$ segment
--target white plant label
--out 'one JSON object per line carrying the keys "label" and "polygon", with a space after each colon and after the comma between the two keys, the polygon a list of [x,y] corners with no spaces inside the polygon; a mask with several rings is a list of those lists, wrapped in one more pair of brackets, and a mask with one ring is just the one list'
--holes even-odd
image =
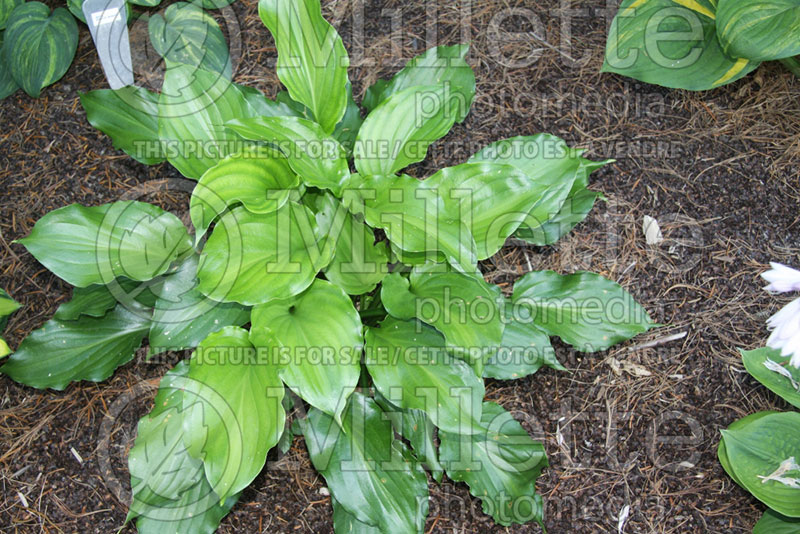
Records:
{"label": "white plant label", "polygon": [[104,73],[111,89],[118,89],[133,84],[134,79],[127,22],[127,14],[125,0],[84,0],[82,9],[88,25],[99,56]]}

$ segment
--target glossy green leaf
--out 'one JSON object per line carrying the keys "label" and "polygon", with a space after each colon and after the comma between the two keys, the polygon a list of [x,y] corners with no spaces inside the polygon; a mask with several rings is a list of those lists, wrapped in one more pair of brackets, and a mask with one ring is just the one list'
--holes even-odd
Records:
{"label": "glossy green leaf", "polygon": [[147,333],[150,323],[148,314],[142,310],[130,311],[119,304],[104,316],[97,318],[85,316],[73,321],[50,320],[29,335],[20,345],[15,353],[10,356],[0,371],[16,381],[39,389],[50,388],[62,390],[72,381],[85,380],[99,382],[109,377],[116,368],[130,361]]}
{"label": "glossy green leaf", "polygon": [[363,221],[349,213],[343,205],[331,195],[320,195],[314,204],[317,210],[316,219],[321,230],[336,243],[333,259],[324,271],[326,278],[353,296],[370,292],[381,282],[388,272],[389,259],[385,242],[375,243],[375,234]]}
{"label": "glossy green leaf", "polygon": [[481,377],[483,370],[482,363],[497,350],[503,336],[503,326],[495,294],[483,283],[465,274],[450,272],[422,272],[414,269],[407,280],[396,272],[386,277],[382,286],[381,299],[387,311],[393,316],[404,320],[414,317],[434,327],[444,335],[449,349],[456,355],[472,364]]}
{"label": "glossy green leaf", "polygon": [[232,496],[221,503],[209,485],[207,480],[204,478],[199,482],[182,493],[179,499],[159,509],[158,513],[140,516],[137,520],[137,530],[139,534],[172,534],[176,533],[211,534],[215,533],[222,519],[227,515],[238,500],[239,495]]}
{"label": "glossy green leaf", "polygon": [[21,305],[13,299],[7,292],[0,288],[0,320],[1,320],[15,312]]}
{"label": "glossy green leaf", "polygon": [[266,116],[271,117],[294,116],[301,116],[289,106],[285,104],[268,98],[256,88],[244,85],[234,83],[234,85],[243,95],[250,107],[252,111],[250,115],[252,117]]}
{"label": "glossy green leaf", "polygon": [[504,380],[521,378],[535,373],[544,365],[559,370],[567,370],[557,359],[548,335],[530,321],[524,321],[515,314],[513,303],[508,299],[504,299],[503,308],[503,320],[504,326],[502,338],[498,351],[491,355],[484,368],[484,376]]}
{"label": "glossy green leaf", "polygon": [[389,317],[376,328],[368,328],[366,335],[366,364],[375,386],[380,393],[395,405],[407,410],[419,410],[425,412],[437,427],[451,432],[468,434],[480,431],[481,402],[485,393],[483,380],[476,375],[466,362],[455,358],[448,353],[444,337],[439,332],[416,321],[400,320]]}
{"label": "glossy green leaf", "polygon": [[379,528],[381,532],[396,534],[416,534],[422,531],[428,509],[428,496],[427,479],[422,468],[411,460],[411,454],[403,443],[394,439],[393,428],[373,399],[356,392],[350,398],[341,427],[330,417],[315,408],[310,411],[304,425],[306,443],[313,465],[324,477],[332,496],[352,515],[360,522]]}
{"label": "glossy green leaf", "polygon": [[9,67],[5,61],[5,57],[2,51],[4,39],[4,32],[0,31],[0,100],[14,93],[19,87],[14,78]]}
{"label": "glossy green leaf", "polygon": [[250,321],[250,309],[238,304],[218,302],[208,298],[197,289],[197,277],[198,255],[192,255],[183,262],[177,272],[165,278],[156,291],[158,298],[154,306],[152,322],[149,334],[150,355],[169,350],[181,350],[195,347],[209,335],[227,326],[241,326]]}
{"label": "glossy green leaf", "polygon": [[461,123],[468,113],[475,94],[475,76],[465,58],[469,50],[469,45],[463,45],[433,47],[409,61],[404,68],[395,75],[390,81],[384,80],[379,80],[368,89],[362,103],[369,112],[391,96],[409,87],[448,84],[454,96],[460,99],[456,120]]}
{"label": "glossy green leaf", "polygon": [[320,245],[315,234],[316,224],[313,213],[302,205],[289,201],[277,211],[265,214],[254,214],[241,207],[234,208],[221,217],[203,249],[198,275],[200,291],[214,300],[252,305],[259,304],[275,298],[288,298],[305,290],[313,281],[317,273],[329,263],[333,252],[332,247],[325,243]]}
{"label": "glossy green leaf", "polygon": [[26,2],[25,0],[0,0],[0,30],[6,29],[7,22],[13,10],[18,6]]}
{"label": "glossy green leaf", "polygon": [[82,7],[84,0],[67,0],[67,7],[70,12],[76,19],[85,24],[86,24],[85,16],[82,11]]}
{"label": "glossy green leaf", "polygon": [[581,352],[593,352],[603,350],[657,326],[650,318],[645,309],[634,300],[632,296],[619,285],[594,273],[582,272],[569,275],[561,275],[552,271],[529,272],[515,283],[513,295],[513,301],[522,321],[530,321],[548,334],[558,337]]}
{"label": "glossy green leaf", "polygon": [[299,0],[292,2],[277,0],[259,0],[259,15],[274,38],[278,52],[276,70],[279,78],[293,99],[309,108],[323,131],[330,134],[345,114],[347,103],[347,70],[349,59],[339,34],[322,16],[319,0]]}
{"label": "glossy green leaf", "polygon": [[277,367],[257,352],[250,343],[248,331],[235,327],[227,327],[205,339],[192,356],[183,400],[184,416],[183,424],[184,440],[192,457],[203,459],[206,476],[212,488],[223,500],[247,487],[263,468],[268,451],[278,442],[284,428],[285,414],[281,401],[285,391],[277,374]]}
{"label": "glossy green leaf", "polygon": [[122,150],[136,160],[149,165],[159,164],[165,160],[165,156],[158,133],[158,107],[159,95],[146,89],[134,86],[128,86],[117,90],[105,89],[89,91],[80,95],[80,100],[90,124],[112,138],[114,148]]}
{"label": "glossy green leaf", "polygon": [[585,219],[594,206],[596,200],[602,196],[600,193],[584,188],[579,188],[568,196],[558,213],[539,226],[522,225],[516,232],[515,236],[529,243],[539,246],[551,245],[570,232],[574,227]]}
{"label": "glossy green leaf", "polygon": [[800,519],[787,517],[777,513],[772,510],[767,509],[753,528],[753,534],[800,534]]}
{"label": "glossy green leaf", "polygon": [[73,289],[72,298],[68,301],[61,304],[54,315],[54,319],[65,321],[78,319],[82,315],[93,317],[101,317],[105,315],[107,311],[113,308],[117,305],[118,301],[114,294],[109,290],[107,286],[99,284],[95,284],[83,288],[77,287]]}
{"label": "glossy green leaf", "polygon": [[[744,487],[737,477],[732,467],[728,458],[724,439],[720,439],[717,450],[718,460],[728,475],[740,486]],[[733,422],[728,428],[728,430],[735,430],[746,427],[754,421],[770,414],[780,412],[772,411],[762,411],[752,414],[751,414]]]}
{"label": "glossy green leaf", "polygon": [[737,481],[757,498],[779,513],[791,517],[800,517],[800,467],[797,462],[798,454],[800,450],[800,413],[793,412],[767,414],[750,420],[736,428],[722,431],[726,454]]}
{"label": "glossy green leaf", "polygon": [[133,280],[148,280],[166,272],[172,262],[191,249],[191,242],[184,226],[178,218],[154,205],[133,201],[120,201],[95,207],[86,207],[74,204],[52,211],[39,219],[28,237],[18,240],[41,263],[58,276],[73,285],[83,287],[93,284],[107,284],[120,275]]}
{"label": "glossy green leaf", "polygon": [[781,356],[781,351],[769,348],[762,348],[749,351],[740,350],[744,365],[747,371],[763,385],[795,407],[800,408],[800,371],[789,364],[791,358]]}
{"label": "glossy green leaf", "polygon": [[290,166],[301,178],[306,185],[331,190],[338,195],[344,182],[349,176],[349,170],[344,150],[337,141],[323,132],[319,125],[305,119],[293,117],[259,117],[231,121],[226,124],[229,129],[248,139],[271,143],[284,153]]}
{"label": "glossy green leaf", "polygon": [[360,522],[355,516],[351,514],[332,496],[331,501],[333,509],[333,516],[334,532],[353,534],[381,534],[382,531],[377,527]]}
{"label": "glossy green leaf", "polygon": [[359,314],[347,294],[340,288],[324,280],[317,279],[303,293],[287,299],[274,299],[253,308],[252,317],[253,328],[263,327],[272,331],[276,341],[282,350],[280,377],[295,393],[313,406],[332,416],[339,421],[347,399],[356,387],[360,374],[361,349],[363,345],[362,325]]}
{"label": "glossy green leaf", "polygon": [[213,221],[224,213],[228,207],[241,204],[251,213],[265,214],[278,209],[286,203],[293,189],[299,185],[299,179],[289,166],[285,157],[275,150],[263,147],[245,151],[225,158],[202,175],[193,191],[190,203],[190,214],[198,239],[204,235]]}
{"label": "glossy green leaf", "polygon": [[354,152],[356,169],[363,175],[392,175],[411,164],[424,160],[428,147],[437,140],[447,134],[459,116],[462,99],[447,86],[426,85],[408,88],[393,95],[374,109],[365,119],[359,131]]}
{"label": "glossy green leaf", "polygon": [[471,436],[440,432],[440,458],[449,477],[455,481],[465,481],[469,487],[471,494],[481,500],[484,513],[492,516],[497,523],[506,526],[516,523],[524,523],[534,520],[542,525],[542,499],[535,491],[535,483],[543,468],[549,464],[542,443],[533,441],[519,423],[499,405],[486,401],[483,405],[483,433]]}
{"label": "glossy green leaf", "polygon": [[718,41],[715,20],[715,4],[710,0],[624,0],[611,26],[607,43],[603,72],[613,72],[642,81],[667,87],[694,90],[707,90],[732,82],[744,76],[757,67],[759,63],[725,55]]}
{"label": "glossy green leaf", "polygon": [[754,62],[766,61],[787,58],[800,54],[800,0],[761,0],[757,1],[731,0],[719,0],[716,12],[716,33],[723,51],[730,56],[746,58]]}
{"label": "glossy green leaf", "polygon": [[230,80],[232,72],[232,65],[224,35],[216,21],[199,6],[193,3],[177,2],[165,9],[163,16],[159,13],[150,16],[148,24],[149,36],[155,50],[160,56],[175,63],[180,63],[218,73]]}
{"label": "glossy green leaf", "polygon": [[224,127],[225,123],[235,118],[250,116],[253,111],[241,91],[223,76],[187,65],[168,62],[159,102],[159,135],[163,142],[167,160],[187,178],[197,179],[207,170],[228,155],[241,151],[246,144],[233,132]]}
{"label": "glossy green leaf", "polygon": [[332,135],[342,146],[350,158],[352,156],[357,136],[363,121],[360,110],[353,97],[351,84],[348,82],[346,89],[347,95],[347,104],[345,113],[341,120],[336,126]]}
{"label": "glossy green leaf", "polygon": [[6,65],[17,83],[26,93],[35,98],[40,95],[41,89],[57,81],[64,75],[71,64],[77,48],[78,38],[77,23],[66,8],[56,8],[51,14],[49,6],[37,1],[30,1],[15,8],[7,20],[2,51]]}

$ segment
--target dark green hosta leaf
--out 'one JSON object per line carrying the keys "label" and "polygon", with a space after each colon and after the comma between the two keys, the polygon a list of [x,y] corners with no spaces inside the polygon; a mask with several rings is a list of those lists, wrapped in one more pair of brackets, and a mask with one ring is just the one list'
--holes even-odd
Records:
{"label": "dark green hosta leaf", "polygon": [[232,72],[232,67],[225,38],[217,22],[199,6],[193,3],[177,2],[166,9],[163,16],[158,13],[151,16],[148,23],[150,39],[156,51],[164,58],[176,63],[181,63],[194,67],[202,68],[208,71],[221,74],[230,80]]}
{"label": "dark green hosta leaf", "polygon": [[320,126],[306,119],[291,117],[259,117],[247,119],[235,120],[226,123],[227,127],[247,139],[271,143],[277,146],[286,156],[290,166],[301,178],[306,185],[331,190],[338,195],[344,182],[349,176],[349,170],[344,150],[336,140],[324,133]]}
{"label": "dark green hosta leaf", "polygon": [[668,87],[692,90],[707,90],[732,82],[746,75],[757,67],[759,63],[726,55],[719,44],[715,22],[715,3],[710,0],[647,0],[624,0],[611,26],[607,43],[603,72],[613,72],[642,81]]}
{"label": "dark green hosta leaf", "polygon": [[334,531],[350,534],[381,534],[382,531],[377,527],[360,522],[355,516],[351,514],[332,496],[331,501],[333,509],[333,517]]}
{"label": "dark green hosta leaf", "polygon": [[363,221],[349,213],[341,203],[331,195],[322,195],[317,198],[315,205],[317,222],[322,232],[335,241],[336,247],[333,259],[324,271],[327,278],[351,295],[361,295],[371,291],[381,282],[388,272],[389,259],[385,242],[375,243],[374,232]]}
{"label": "dark green hosta leaf", "polygon": [[525,321],[515,316],[513,303],[508,299],[504,299],[503,319],[504,325],[502,340],[497,353],[491,355],[484,368],[484,376],[504,380],[521,378],[535,373],[544,365],[559,370],[566,370],[557,359],[548,335],[530,321]]}
{"label": "dark green hosta leaf", "polygon": [[310,411],[304,425],[306,444],[314,467],[324,476],[332,496],[352,515],[360,522],[379,528],[381,532],[396,534],[416,534],[422,531],[428,509],[428,491],[426,474],[411,458],[411,454],[403,443],[394,439],[391,423],[385,419],[381,410],[374,400],[356,392],[351,396],[341,427],[329,416],[316,409]]}
{"label": "dark green hosta leaf", "polygon": [[187,65],[168,62],[159,102],[159,135],[163,142],[167,160],[187,178],[197,179],[207,170],[229,154],[239,152],[245,144],[236,134],[225,127],[226,122],[235,118],[251,116],[253,110],[240,90],[223,76]]}
{"label": "dark green hosta leaf", "polygon": [[449,85],[453,98],[459,98],[460,102],[456,120],[461,123],[468,113],[475,93],[475,77],[472,69],[464,59],[469,51],[469,45],[463,45],[433,47],[409,61],[404,68],[395,75],[390,81],[384,80],[379,80],[368,89],[363,100],[363,104],[367,110],[371,111],[391,96],[409,87],[445,84]]}
{"label": "dark green hosta leaf", "polygon": [[14,93],[19,87],[14,78],[2,52],[4,36],[4,32],[0,31],[0,100]]}
{"label": "dark green hosta leaf", "polygon": [[87,380],[97,382],[107,379],[116,368],[130,361],[147,333],[150,323],[148,314],[142,310],[130,311],[119,304],[104,316],[99,318],[85,316],[73,321],[50,320],[28,336],[0,370],[14,380],[39,389],[50,388],[62,390],[72,381]]}
{"label": "dark green hosta leaf", "polygon": [[277,374],[277,367],[255,350],[249,340],[249,332],[237,327],[227,327],[205,339],[192,356],[183,400],[184,418],[183,422],[184,440],[192,457],[203,459],[206,476],[212,488],[223,500],[247,487],[263,468],[268,451],[278,442],[284,427],[285,413],[281,403],[285,390]]}
{"label": "dark green hosta leaf", "polygon": [[740,350],[745,368],[755,378],[763,385],[794,406],[800,409],[800,371],[789,364],[791,357],[781,357],[781,351],[769,348],[761,348],[756,350],[746,351]]}
{"label": "dark green hosta leaf", "polygon": [[451,93],[449,86],[428,85],[412,87],[394,94],[372,111],[365,119],[359,131],[354,152],[356,169],[363,175],[391,175],[413,163],[421,161],[426,157],[428,146],[448,133],[458,117],[462,99],[456,94]]}
{"label": "dark green hosta leaf", "polygon": [[481,404],[485,391],[482,379],[477,376],[466,362],[455,358],[448,353],[444,337],[434,329],[416,321],[404,321],[389,317],[376,328],[368,328],[366,335],[366,365],[378,391],[393,404],[404,409],[424,411],[438,428],[453,432],[469,434],[479,432]]}
{"label": "dark green hosta leaf", "polygon": [[158,6],[161,2],[161,0],[129,0],[127,1],[131,4],[147,7],[153,7]]}
{"label": "dark green hosta leaf", "polygon": [[443,475],[443,469],[438,459],[438,450],[434,440],[434,432],[436,428],[424,411],[414,409],[404,410],[393,404],[378,392],[375,397],[376,401],[392,423],[394,430],[409,442],[417,460],[423,463],[430,472],[433,479],[440,483]]}
{"label": "dark green hosta leaf", "polygon": [[345,113],[341,120],[336,126],[332,135],[342,146],[351,158],[358,133],[363,122],[360,110],[353,97],[351,84],[348,82],[346,89],[347,93],[347,104]]}
{"label": "dark green hosta leaf", "polygon": [[772,510],[767,509],[753,528],[753,534],[800,534],[800,519],[787,517],[777,513]]}
{"label": "dark green hosta leaf", "polygon": [[159,95],[146,89],[133,86],[128,86],[117,90],[105,89],[89,91],[80,95],[81,103],[86,112],[87,118],[91,125],[111,137],[114,148],[122,150],[135,159],[145,164],[152,165],[163,162],[165,158],[158,131],[158,107]]}
{"label": "dark green hosta leaf", "polygon": [[195,347],[210,334],[228,326],[240,326],[250,321],[250,309],[235,303],[225,303],[214,301],[203,295],[197,288],[197,277],[198,255],[192,255],[184,261],[176,273],[165,278],[157,290],[158,299],[155,303],[151,327],[148,335],[151,355],[168,350],[181,350]]}
{"label": "dark green hosta leaf", "polygon": [[310,404],[340,421],[347,399],[356,387],[360,374],[361,349],[363,345],[362,325],[359,314],[347,294],[340,288],[324,280],[316,279],[310,287],[300,294],[288,299],[274,299],[253,308],[252,317],[253,328],[263,327],[272,330],[276,343],[287,352],[282,352],[280,376],[291,389]]}
{"label": "dark green hosta leaf", "polygon": [[578,224],[584,220],[592,209],[597,199],[603,196],[599,193],[585,188],[578,188],[575,192],[570,194],[566,199],[559,212],[538,227],[534,227],[523,225],[516,231],[515,236],[529,243],[540,246],[550,245],[556,242],[562,237],[567,234]]}
{"label": "dark green hosta leaf", "polygon": [[299,185],[299,179],[289,166],[285,157],[278,151],[263,146],[229,156],[203,174],[193,192],[190,203],[190,214],[198,239],[204,235],[213,221],[225,212],[227,208],[240,203],[251,213],[264,214],[278,209],[286,203],[293,189]]}
{"label": "dark green hosta leaf", "polygon": [[800,448],[800,413],[793,412],[770,413],[747,421],[727,430],[722,431],[729,466],[735,474],[735,479],[753,495],[774,510],[789,517],[800,517],[800,466],[797,461]]}
{"label": "dark green hosta leaf", "polygon": [[278,52],[277,75],[293,99],[309,108],[324,132],[330,134],[345,114],[347,103],[347,70],[349,59],[341,39],[336,31],[322,16],[319,0],[299,0],[292,2],[280,0],[259,0],[259,15],[273,36]]}
{"label": "dark green hosta leaf", "polygon": [[769,0],[763,1],[719,0],[716,12],[716,34],[724,52],[730,56],[746,58],[754,62],[767,61],[791,57],[800,54],[800,2],[796,0]]}
{"label": "dark green hosta leaf", "polygon": [[594,273],[581,272],[570,275],[561,275],[552,271],[529,272],[514,285],[513,300],[521,315],[521,320],[532,320],[534,324],[549,334],[558,337],[581,352],[593,352],[603,350],[657,326],[650,318],[647,312],[620,285]]}
{"label": "dark green hosta leaf", "polygon": [[83,288],[77,287],[73,289],[71,300],[61,304],[58,308],[54,315],[54,319],[65,321],[74,320],[83,315],[91,317],[101,317],[105,315],[107,311],[111,309],[117,305],[118,301],[114,294],[109,290],[107,286],[99,284],[95,284]]}
{"label": "dark green hosta leaf", "polygon": [[13,10],[18,6],[26,2],[24,0],[0,0],[0,30],[6,29],[7,22]]}
{"label": "dark green hosta leaf", "polygon": [[178,218],[154,205],[133,201],[121,201],[90,208],[74,204],[50,212],[37,221],[29,236],[19,240],[36,259],[58,276],[73,285],[83,287],[93,284],[108,284],[121,275],[133,280],[149,280],[167,271],[173,261],[191,250],[191,241],[185,228]]}
{"label": "dark green hosta leaf", "polygon": [[238,500],[239,495],[231,496],[222,503],[210,487],[207,480],[203,478],[200,482],[184,491],[179,499],[170,504],[159,509],[158,513],[145,516],[140,516],[137,520],[137,530],[139,534],[170,534],[175,533],[214,534],[223,518],[227,515]]}
{"label": "dark green hosta leaf", "polygon": [[293,201],[289,201],[278,210],[267,214],[254,214],[241,207],[233,208],[221,217],[203,249],[198,275],[200,291],[214,300],[252,305],[259,304],[274,298],[288,298],[305,290],[313,281],[317,273],[329,263],[333,253],[333,247],[326,243],[319,243],[315,234],[316,224],[313,213],[307,208]]}
{"label": "dark green hosta leaf", "polygon": [[444,334],[448,347],[458,356],[468,361],[482,377],[484,360],[496,351],[502,340],[503,326],[495,294],[482,282],[473,277],[453,272],[421,272],[415,269],[407,279],[397,273],[390,274],[384,281],[381,292],[381,299],[386,309],[392,316],[405,320],[414,317],[434,327]]}
{"label": "dark green hosta leaf", "polygon": [[78,30],[76,22],[67,9],[58,7],[51,13],[49,7],[40,2],[30,1],[15,8],[7,20],[2,51],[6,65],[18,85],[32,97],[38,97],[42,89],[58,80],[64,75],[71,64],[76,51],[78,40]]}
{"label": "dark green hosta leaf", "polygon": [[499,405],[484,401],[482,421],[485,431],[476,435],[462,435],[440,432],[440,458],[449,477],[455,481],[463,481],[468,484],[471,494],[481,500],[484,513],[492,516],[497,523],[506,526],[516,523],[524,523],[534,520],[542,524],[542,499],[535,491],[535,483],[541,472],[548,464],[544,448],[541,443],[533,441],[519,423]]}

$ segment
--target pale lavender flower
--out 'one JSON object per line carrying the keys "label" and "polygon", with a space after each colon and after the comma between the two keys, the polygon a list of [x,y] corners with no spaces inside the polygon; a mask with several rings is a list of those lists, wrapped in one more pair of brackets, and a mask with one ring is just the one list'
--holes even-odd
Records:
{"label": "pale lavender flower", "polygon": [[769,291],[783,293],[783,292],[800,291],[800,271],[779,263],[770,262],[771,269],[765,272],[760,276],[771,283],[763,289]]}
{"label": "pale lavender flower", "polygon": [[800,368],[800,298],[798,298],[788,304],[767,320],[767,325],[773,331],[767,342],[767,346],[777,350],[781,350],[782,357],[787,357],[791,356],[790,365]]}

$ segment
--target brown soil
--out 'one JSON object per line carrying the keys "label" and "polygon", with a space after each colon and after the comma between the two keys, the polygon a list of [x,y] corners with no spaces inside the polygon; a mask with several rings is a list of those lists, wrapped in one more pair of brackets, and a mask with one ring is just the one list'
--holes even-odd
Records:
{"label": "brown soil", "polygon": [[[342,33],[356,64],[350,75],[357,93],[428,46],[472,40],[470,60],[478,76],[478,94],[470,118],[434,147],[419,173],[463,161],[475,148],[495,139],[547,131],[587,148],[592,158],[618,160],[594,175],[592,186],[608,196],[568,238],[547,249],[509,246],[484,266],[489,280],[508,285],[529,269],[594,270],[625,285],[665,327],[603,354],[577,355],[560,346],[559,356],[571,372],[544,371],[520,381],[488,383],[488,398],[501,403],[544,441],[552,463],[538,484],[547,501],[546,524],[550,533],[617,532],[617,518],[624,506],[631,506],[625,533],[749,532],[763,507],[729,480],[715,458],[719,429],[754,410],[786,407],[745,374],[735,349],[761,346],[767,334],[763,321],[783,303],[765,294],[757,277],[770,259],[800,265],[799,219],[800,82],[779,68],[768,65],[736,84],[706,94],[671,91],[600,73],[606,30],[605,10],[600,2],[511,1],[405,2],[390,0],[365,2],[362,36],[354,19],[353,1],[324,2],[327,13]],[[106,86],[89,35],[84,26],[75,62],[65,77],[35,101],[19,92],[0,103],[0,285],[25,305],[10,321],[6,334],[12,346],[45,321],[70,292],[12,240],[27,235],[37,218],[72,201],[94,206],[132,193],[185,215],[189,196],[164,178],[179,178],[170,166],[145,167],[113,148],[110,140],[87,123],[77,93]],[[75,384],[63,392],[37,391],[0,378],[0,532],[114,532],[122,526],[126,511],[125,450],[167,364],[149,364],[139,357],[102,384]],[[290,452],[259,476],[221,527],[220,532],[332,532],[329,497],[319,493],[324,481],[312,471],[302,440],[296,439]],[[427,532],[540,532],[537,526],[494,527],[462,484],[435,485]],[[233,6],[243,39],[236,80],[275,94],[279,86],[271,67],[276,52],[257,16],[255,0],[242,0]],[[644,214],[660,220],[666,240],[659,248],[646,246],[641,228]],[[534,47],[537,61],[505,66],[497,54],[523,61]],[[516,12],[491,32],[493,16],[510,7]],[[641,345],[682,331],[687,337],[651,347]],[[463,23],[464,6],[471,6],[471,17]]]}

